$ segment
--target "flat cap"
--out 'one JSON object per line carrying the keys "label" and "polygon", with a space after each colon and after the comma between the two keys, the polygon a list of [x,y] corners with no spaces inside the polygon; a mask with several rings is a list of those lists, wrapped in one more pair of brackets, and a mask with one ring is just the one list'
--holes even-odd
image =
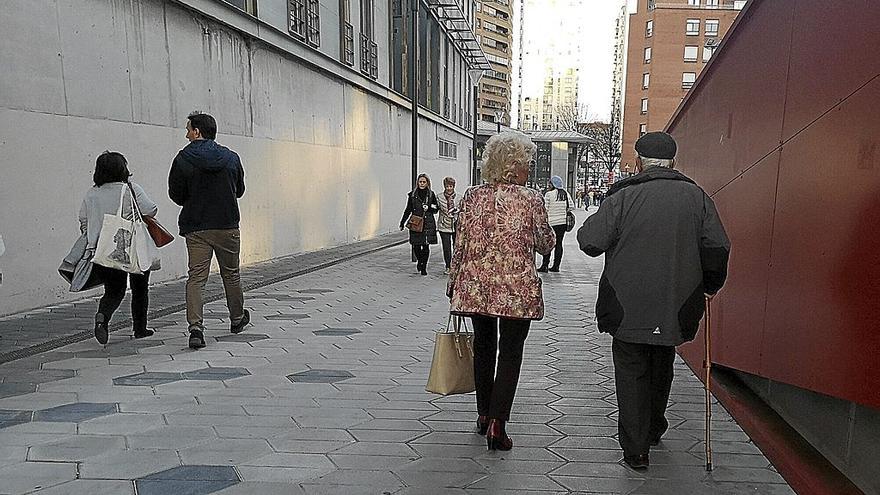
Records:
{"label": "flat cap", "polygon": [[668,134],[664,132],[650,132],[640,137],[635,144],[635,150],[641,156],[646,158],[667,159],[674,159],[677,151],[677,145],[674,139]]}

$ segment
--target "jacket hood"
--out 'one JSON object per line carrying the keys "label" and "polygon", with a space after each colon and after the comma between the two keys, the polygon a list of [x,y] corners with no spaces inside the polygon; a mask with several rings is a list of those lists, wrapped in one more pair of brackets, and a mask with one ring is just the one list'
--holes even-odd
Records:
{"label": "jacket hood", "polygon": [[217,173],[224,170],[234,162],[234,153],[210,139],[193,141],[183,149],[180,153],[182,157],[195,167],[209,173]]}
{"label": "jacket hood", "polygon": [[688,182],[697,185],[694,181],[677,170],[660,167],[651,167],[646,170],[634,176],[619,181],[612,185],[607,194],[610,196],[624,188],[634,185],[640,184],[655,180],[675,180]]}

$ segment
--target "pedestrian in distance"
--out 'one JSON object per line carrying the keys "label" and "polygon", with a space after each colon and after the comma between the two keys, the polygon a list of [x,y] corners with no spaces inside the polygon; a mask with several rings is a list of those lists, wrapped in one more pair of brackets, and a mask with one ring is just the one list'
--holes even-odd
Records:
{"label": "pedestrian in distance", "polygon": [[704,312],[704,299],[720,290],[726,279],[730,244],[713,201],[694,181],[674,169],[677,146],[672,136],[662,132],[644,134],[636,143],[636,174],[614,184],[596,213],[588,218],[578,232],[579,247],[589,256],[605,255],[605,267],[599,283],[596,312],[599,331],[611,334],[616,390],[619,412],[618,422],[619,442],[624,452],[623,463],[634,469],[648,469],[650,447],[658,444],[668,427],[665,413],[671,388],[676,346],[694,339]]}
{"label": "pedestrian in distance", "polygon": [[240,281],[240,252],[241,240],[239,227],[240,217],[238,202],[245,192],[244,172],[239,155],[216,142],[217,123],[211,115],[195,112],[188,116],[186,127],[186,138],[191,142],[174,157],[169,176],[169,197],[182,208],[178,219],[180,234],[186,239],[188,262],[188,277],[186,285],[186,314],[189,333],[189,347],[196,350],[205,347],[203,313],[203,290],[208,278],[212,257],[216,255],[225,292],[232,333],[240,333],[250,321],[250,312],[244,308],[244,299]]}
{"label": "pedestrian in distance", "polygon": [[524,346],[532,320],[541,320],[545,314],[540,280],[535,270],[535,253],[546,254],[553,250],[555,233],[547,221],[547,213],[540,193],[525,186],[536,147],[526,135],[509,131],[489,138],[484,153],[485,162],[482,173],[485,184],[468,189],[462,199],[458,221],[456,246],[447,288],[452,314],[471,317],[474,331],[474,370],[479,433],[486,435],[488,449],[493,450],[510,450],[514,444],[506,432],[505,424],[509,420],[522,364]]}
{"label": "pedestrian in distance", "polygon": [[[417,178],[417,187],[407,195],[407,203],[400,224],[400,231],[406,226],[409,230],[409,241],[412,247],[413,255],[417,261],[417,270],[422,275],[427,275],[426,268],[430,253],[430,245],[438,244],[437,233],[437,224],[434,216],[440,209],[437,197],[431,189],[430,178],[425,174],[420,174]],[[412,216],[419,217],[422,222],[420,231],[409,221]]]}
{"label": "pedestrian in distance", "polygon": [[439,202],[439,212],[437,226],[440,236],[446,270],[445,273],[449,273],[455,240],[455,224],[459,209],[455,190],[456,180],[450,176],[443,179],[444,192]]}
{"label": "pedestrian in distance", "polygon": [[572,201],[569,194],[564,190],[562,178],[558,176],[552,176],[549,183],[549,189],[544,195],[544,201],[548,216],[548,220],[555,233],[556,243],[553,252],[553,265],[549,267],[550,255],[543,256],[543,260],[538,272],[547,272],[549,268],[549,272],[559,272],[563,251],[563,239],[567,229],[567,216],[573,207]]}
{"label": "pedestrian in distance", "polygon": [[[126,158],[119,152],[106,151],[97,157],[93,179],[94,185],[86,194],[81,204],[79,215],[80,229],[88,238],[85,256],[91,259],[102,235],[115,235],[111,232],[102,232],[104,214],[114,215],[121,210],[123,218],[132,219],[138,212],[132,210],[132,196],[138,210],[143,216],[154,217],[159,209],[139,184],[128,181],[131,175]],[[117,269],[94,264],[92,268],[93,276],[102,281],[104,288],[104,293],[100,300],[95,318],[94,334],[97,341],[102,345],[107,343],[109,334],[109,322],[125,296],[127,283],[131,286],[131,310],[134,338],[143,338],[151,336],[154,332],[147,328],[147,316],[149,305],[149,279],[151,271],[160,268],[157,264],[141,274],[130,273]]]}

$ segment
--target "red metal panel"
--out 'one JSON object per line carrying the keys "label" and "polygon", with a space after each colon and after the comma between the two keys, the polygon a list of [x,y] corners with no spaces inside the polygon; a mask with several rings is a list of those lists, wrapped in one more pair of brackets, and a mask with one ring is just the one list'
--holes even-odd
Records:
{"label": "red metal panel", "polygon": [[765,361],[761,374],[780,381],[880,408],[880,377],[876,351],[880,346],[880,230],[875,227],[880,214],[880,93],[880,78],[875,80],[785,145],[782,152],[772,255],[772,263],[764,353],[774,358]]}
{"label": "red metal panel", "polygon": [[[880,117],[880,29],[880,9],[867,0],[801,1],[751,0],[745,17],[727,39],[720,55],[707,70],[669,128],[680,144],[679,166],[713,193],[733,242],[729,282],[715,302],[713,361],[747,372],[880,409],[880,273],[880,230],[874,227],[880,215]],[[694,369],[702,360],[701,335],[696,343],[683,347],[682,353]],[[792,72],[784,88],[780,89],[781,76],[790,65]],[[766,156],[765,160],[749,170],[750,165]],[[776,142],[785,134],[782,148]]]}
{"label": "red metal panel", "polygon": [[789,90],[783,138],[787,139],[863,85],[880,72],[880,58],[875,55],[880,42],[880,7],[875,0],[796,0],[795,9],[791,42],[792,49]]}
{"label": "red metal panel", "polygon": [[699,84],[693,91],[686,118],[677,118],[670,127],[670,132],[676,136],[686,137],[687,145],[680,148],[679,162],[708,192],[713,193],[738,174],[757,162],[780,145],[789,52],[788,40],[794,2],[780,1],[765,1],[758,3],[742,15],[750,16],[734,30],[703,78],[711,80],[711,84]]}
{"label": "red metal panel", "polygon": [[[775,152],[716,194],[714,198],[732,244],[730,266],[736,269],[731,270],[725,287],[713,301],[713,328],[720,331],[714,332],[712,350],[713,362],[753,373],[761,368],[765,301],[766,301],[773,207],[779,159],[779,153]],[[695,342],[682,348],[683,355],[690,359],[697,358],[696,362],[701,362],[704,350],[702,329]]]}

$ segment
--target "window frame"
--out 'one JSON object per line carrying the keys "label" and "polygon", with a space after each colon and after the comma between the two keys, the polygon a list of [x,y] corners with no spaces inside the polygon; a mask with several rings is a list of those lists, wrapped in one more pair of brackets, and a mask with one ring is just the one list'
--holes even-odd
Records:
{"label": "window frame", "polygon": [[650,85],[650,73],[643,73],[642,82],[642,89],[648,89]]}
{"label": "window frame", "polygon": [[[720,32],[720,19],[706,19],[705,23],[704,32],[705,36],[718,37]],[[710,25],[715,27],[714,31],[709,30]]]}
{"label": "window frame", "polygon": [[[698,45],[685,45],[684,48],[683,61],[689,63],[693,63],[698,62],[700,53]],[[693,54],[691,58],[688,57],[688,50],[692,48]]]}
{"label": "window frame", "polygon": [[653,37],[653,26],[654,22],[652,18],[651,20],[646,21],[645,34],[645,38],[649,38]]}
{"label": "window frame", "polygon": [[644,64],[648,64],[651,63],[652,57],[652,47],[645,47],[644,52]]}
{"label": "window frame", "polygon": [[[699,36],[701,32],[701,19],[687,18],[686,21],[686,27],[685,34],[688,36]],[[694,26],[697,28],[695,30],[691,30],[692,26]]]}
{"label": "window frame", "polygon": [[[682,72],[682,89],[691,89],[694,85],[696,81],[697,76],[697,72]],[[693,81],[687,81],[685,77],[689,75],[693,75]]]}
{"label": "window frame", "polygon": [[640,123],[639,126],[639,138],[647,133],[647,124],[645,123]]}
{"label": "window frame", "polygon": [[644,115],[648,113],[648,98],[644,97],[646,98],[641,98],[640,107],[640,114]]}

